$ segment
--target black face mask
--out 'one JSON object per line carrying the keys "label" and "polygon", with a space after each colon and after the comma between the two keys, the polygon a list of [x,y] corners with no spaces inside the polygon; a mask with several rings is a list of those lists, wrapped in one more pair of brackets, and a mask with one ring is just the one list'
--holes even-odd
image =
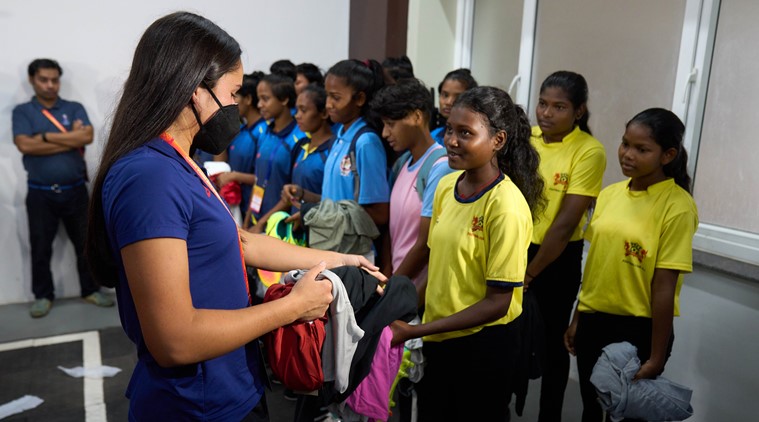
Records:
{"label": "black face mask", "polygon": [[208,120],[205,124],[201,122],[200,117],[193,104],[191,104],[192,109],[200,128],[200,129],[193,139],[192,148],[197,148],[213,155],[217,155],[225,151],[240,131],[240,125],[241,125],[238,106],[234,104],[223,106],[212,91],[204,81],[203,86],[207,89],[219,107],[219,108]]}

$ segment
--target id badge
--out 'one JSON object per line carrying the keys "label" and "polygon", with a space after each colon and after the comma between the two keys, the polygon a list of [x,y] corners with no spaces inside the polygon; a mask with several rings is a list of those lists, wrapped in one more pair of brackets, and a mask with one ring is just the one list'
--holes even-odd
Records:
{"label": "id badge", "polygon": [[256,185],[253,188],[251,200],[250,205],[250,210],[255,213],[259,213],[261,209],[263,199],[265,191],[263,187]]}

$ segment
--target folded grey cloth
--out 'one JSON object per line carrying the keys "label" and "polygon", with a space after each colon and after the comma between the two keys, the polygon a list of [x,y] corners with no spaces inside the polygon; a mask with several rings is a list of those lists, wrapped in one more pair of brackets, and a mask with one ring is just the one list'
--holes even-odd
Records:
{"label": "folded grey cloth", "polygon": [[318,205],[309,209],[303,216],[303,222],[309,231],[309,247],[322,250],[337,251],[337,252],[364,255],[372,249],[372,239],[379,237],[379,231],[371,218],[357,202],[350,200],[341,200],[336,202],[328,199],[323,199]]}
{"label": "folded grey cloth", "polygon": [[636,347],[628,342],[610,344],[606,346],[593,369],[590,381],[596,388],[601,406],[615,422],[627,418],[651,421],[682,421],[692,416],[693,410],[690,404],[692,390],[660,376],[655,379],[644,379],[633,382],[633,378],[641,366]]}

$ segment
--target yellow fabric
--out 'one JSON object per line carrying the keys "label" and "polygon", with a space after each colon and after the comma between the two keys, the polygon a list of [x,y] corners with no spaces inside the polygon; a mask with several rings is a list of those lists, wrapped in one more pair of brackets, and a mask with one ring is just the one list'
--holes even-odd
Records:
{"label": "yellow fabric", "polygon": [[[602,181],[606,165],[606,157],[603,145],[591,135],[581,130],[577,127],[560,142],[550,143],[544,143],[540,127],[536,126],[532,128],[531,142],[540,155],[539,171],[545,182],[544,194],[547,200],[547,205],[545,211],[535,223],[532,242],[536,244],[542,244],[546,233],[552,224],[558,213],[565,195],[570,194],[593,197],[597,197],[602,187]],[[587,221],[587,211],[572,234],[570,241],[582,240],[582,231]]]}
{"label": "yellow fabric", "polygon": [[428,281],[423,322],[427,323],[449,316],[465,309],[482,300],[485,296],[488,281],[514,284],[513,295],[507,314],[503,317],[485,325],[458,331],[438,334],[425,337],[424,341],[437,341],[469,335],[477,332],[485,326],[507,324],[522,313],[522,286],[527,263],[527,251],[532,233],[532,219],[529,207],[518,188],[506,177],[484,193],[477,199],[467,203],[459,201],[454,195],[455,184],[462,172],[456,172],[442,177],[436,190],[428,242],[430,253]]}
{"label": "yellow fabric", "polygon": [[590,244],[579,300],[578,310],[584,312],[603,312],[617,315],[651,317],[651,285],[655,268],[679,270],[675,296],[674,314],[679,316],[679,295],[684,273],[692,271],[692,240],[698,225],[698,217],[695,203],[691,195],[674,183],[672,178],[649,187],[647,191],[632,191],[628,189],[629,180],[614,184],[604,189],[598,197],[596,209],[585,236]]}

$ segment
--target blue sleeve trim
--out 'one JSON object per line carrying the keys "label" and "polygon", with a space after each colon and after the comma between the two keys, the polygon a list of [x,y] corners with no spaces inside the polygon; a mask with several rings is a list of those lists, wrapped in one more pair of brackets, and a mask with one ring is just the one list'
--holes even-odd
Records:
{"label": "blue sleeve trim", "polygon": [[521,287],[525,284],[522,282],[511,282],[503,281],[487,280],[486,284],[490,287],[503,288],[510,288]]}

